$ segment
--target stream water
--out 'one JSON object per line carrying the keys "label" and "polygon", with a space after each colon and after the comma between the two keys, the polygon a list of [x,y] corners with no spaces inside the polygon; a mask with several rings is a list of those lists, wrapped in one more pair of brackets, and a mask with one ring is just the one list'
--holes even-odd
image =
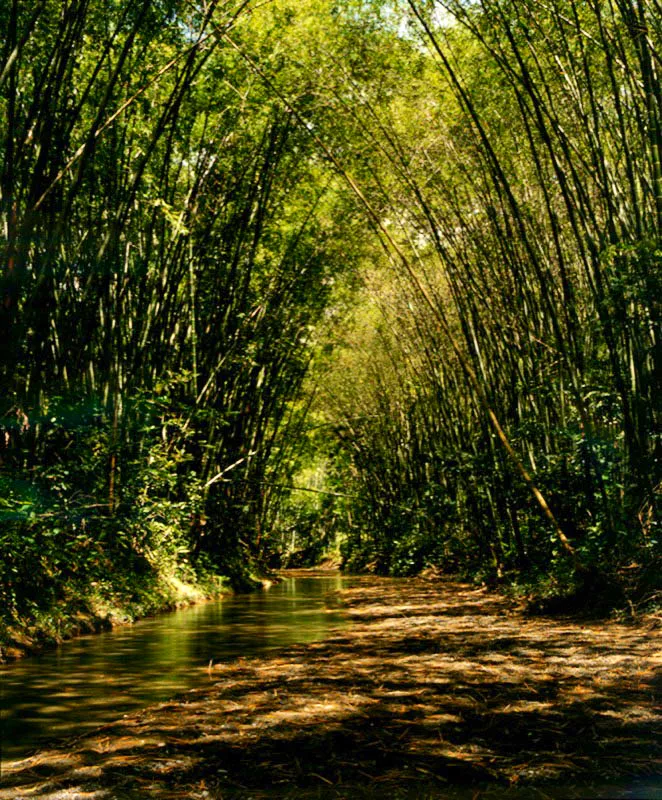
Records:
{"label": "stream water", "polygon": [[126,713],[169,698],[181,692],[210,680],[205,668],[210,663],[259,654],[270,649],[319,640],[344,623],[340,610],[333,602],[333,593],[347,584],[348,578],[332,577],[291,578],[262,592],[234,596],[166,614],[108,632],[71,641],[51,651],[0,667],[1,756],[3,760],[20,758],[51,741],[96,728]]}

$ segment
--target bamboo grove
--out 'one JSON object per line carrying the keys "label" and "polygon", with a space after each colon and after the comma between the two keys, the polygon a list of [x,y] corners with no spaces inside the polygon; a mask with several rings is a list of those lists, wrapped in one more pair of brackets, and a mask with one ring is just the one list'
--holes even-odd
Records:
{"label": "bamboo grove", "polygon": [[660,204],[661,102],[659,75],[660,7],[655,2],[498,2],[421,4],[411,1],[411,36],[426,55],[426,72],[414,94],[419,113],[413,124],[364,101],[373,144],[385,166],[377,189],[391,226],[381,232],[402,289],[373,280],[365,295],[383,319],[372,347],[384,355],[364,368],[367,391],[355,392],[338,383],[329,400],[361,499],[345,551],[349,562],[407,574],[429,563],[525,580],[533,574],[551,591],[576,580],[593,589],[598,571],[613,584],[636,584],[645,595],[659,585],[660,550],[655,503],[660,484],[659,393]]}
{"label": "bamboo grove", "polygon": [[5,611],[29,612],[95,586],[108,592],[124,580],[130,586],[155,569],[167,568],[184,577],[201,564],[244,585],[251,561],[261,557],[261,527],[271,498],[262,484],[273,464],[285,458],[282,432],[298,425],[296,409],[289,406],[307,369],[310,330],[325,306],[330,276],[343,270],[351,255],[336,244],[334,210],[342,220],[342,196],[330,192],[330,178],[306,138],[222,40],[250,15],[249,3],[189,3],[176,0],[129,0],[110,4],[93,0],[11,1],[0,10],[3,44],[1,73],[2,141],[1,216],[4,241],[0,325],[2,531],[2,604]]}
{"label": "bamboo grove", "polygon": [[[170,0],[9,0],[0,7],[0,221],[3,237],[0,320],[0,592],[9,615],[62,601],[83,587],[112,587],[164,569],[183,577],[208,568],[244,586],[251,569],[335,534],[347,567],[408,575],[426,566],[544,584],[552,591],[592,574],[650,597],[659,587],[660,549],[655,503],[660,484],[659,315],[662,208],[662,125],[659,0],[481,0],[474,2]],[[326,478],[304,484],[322,458]],[[288,492],[292,482],[315,493]]]}

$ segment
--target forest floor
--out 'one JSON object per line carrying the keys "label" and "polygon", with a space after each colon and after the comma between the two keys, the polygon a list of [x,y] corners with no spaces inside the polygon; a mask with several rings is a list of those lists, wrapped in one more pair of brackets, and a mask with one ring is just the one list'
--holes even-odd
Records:
{"label": "forest floor", "polygon": [[341,595],[352,624],[324,642],[296,646],[264,656],[221,664],[211,670],[213,683],[27,758],[4,764],[0,800],[35,797],[57,800],[124,798],[297,798],[662,797],[662,712],[656,703],[662,683],[661,620],[651,616],[636,623],[527,617],[509,600],[471,585],[419,579],[389,580],[364,577]]}

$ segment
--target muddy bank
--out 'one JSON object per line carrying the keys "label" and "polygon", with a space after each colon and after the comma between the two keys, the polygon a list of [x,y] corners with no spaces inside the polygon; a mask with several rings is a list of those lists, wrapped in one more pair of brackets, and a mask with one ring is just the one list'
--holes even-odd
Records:
{"label": "muddy bank", "polygon": [[[662,664],[659,631],[652,620],[639,625],[525,618],[507,600],[463,584],[367,578],[342,594],[352,628],[322,643],[295,646],[268,657],[241,660],[200,672],[207,686],[26,759],[4,764],[1,800],[19,797],[72,798],[397,797],[476,797],[476,792],[490,795],[599,797],[599,786],[614,781],[627,788],[630,779],[662,775],[662,717],[658,706]],[[648,786],[661,786],[652,777]]]}

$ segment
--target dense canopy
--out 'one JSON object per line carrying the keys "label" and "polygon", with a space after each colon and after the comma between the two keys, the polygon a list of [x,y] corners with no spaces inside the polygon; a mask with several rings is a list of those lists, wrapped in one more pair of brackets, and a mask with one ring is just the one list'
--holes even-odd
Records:
{"label": "dense canopy", "polygon": [[481,580],[502,580],[546,594],[589,593],[638,604],[658,591],[662,553],[655,505],[660,486],[660,318],[662,243],[662,125],[660,0],[436,0],[114,0],[10,0],[0,6],[0,296],[0,603],[5,625],[34,624],[82,610],[162,602],[173,586],[226,576],[239,587],[266,568],[339,554],[346,568],[409,575],[429,566]]}

